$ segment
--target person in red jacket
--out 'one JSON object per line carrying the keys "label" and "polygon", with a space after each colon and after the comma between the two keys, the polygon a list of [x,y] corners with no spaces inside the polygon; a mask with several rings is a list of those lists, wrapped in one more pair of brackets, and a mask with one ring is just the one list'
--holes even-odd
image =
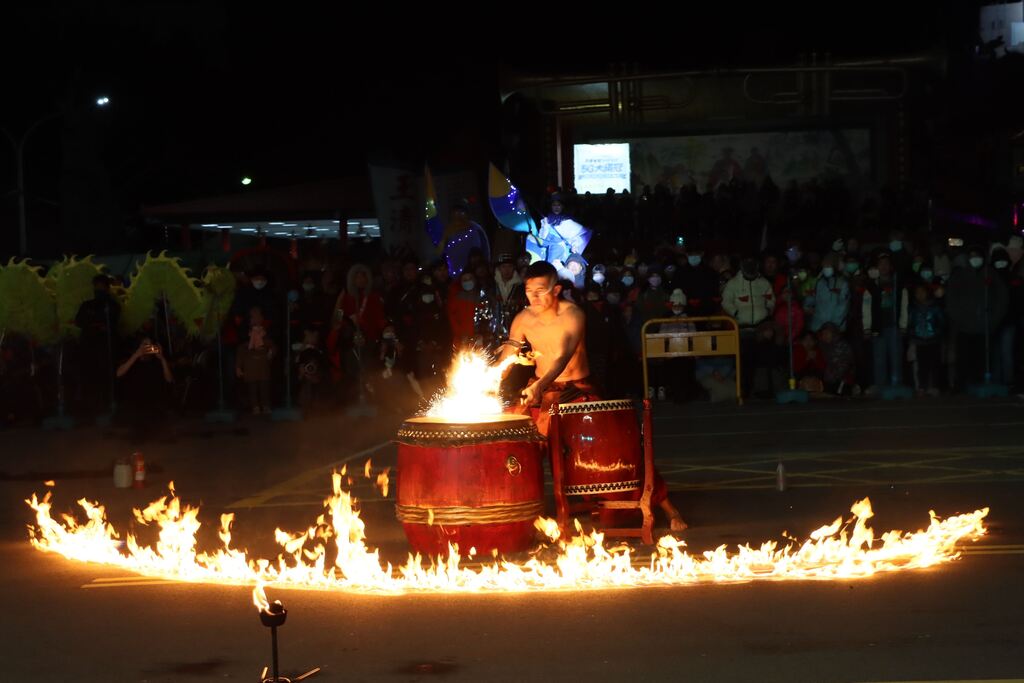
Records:
{"label": "person in red jacket", "polygon": [[379,340],[386,323],[382,296],[371,288],[372,279],[370,269],[362,264],[354,264],[349,270],[347,278],[347,288],[337,298],[334,311],[335,318],[350,321],[368,344],[375,345]]}
{"label": "person in red jacket", "polygon": [[477,308],[481,301],[480,288],[473,273],[467,270],[461,274],[457,280],[453,282],[446,306],[453,343],[456,348],[472,344],[475,336],[475,317]]}

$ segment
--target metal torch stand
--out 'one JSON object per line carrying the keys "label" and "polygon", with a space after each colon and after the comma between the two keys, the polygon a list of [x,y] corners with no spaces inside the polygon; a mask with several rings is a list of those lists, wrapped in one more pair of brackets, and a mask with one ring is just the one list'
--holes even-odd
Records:
{"label": "metal torch stand", "polygon": [[264,667],[260,675],[260,683],[297,683],[311,677],[320,671],[319,667],[314,668],[293,679],[280,676],[279,671],[279,663],[277,629],[285,623],[287,616],[287,612],[279,602],[275,602],[267,609],[260,610],[259,614],[262,625],[271,629],[272,658],[270,667]]}

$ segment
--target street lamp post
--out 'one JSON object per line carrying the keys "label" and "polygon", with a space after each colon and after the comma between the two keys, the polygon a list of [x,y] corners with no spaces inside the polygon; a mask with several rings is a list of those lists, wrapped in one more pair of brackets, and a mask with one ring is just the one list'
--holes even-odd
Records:
{"label": "street lamp post", "polygon": [[27,142],[40,125],[46,122],[60,117],[60,113],[54,113],[39,119],[32,123],[24,133],[18,139],[5,128],[0,128],[13,146],[15,151],[17,169],[16,192],[18,200],[19,224],[19,253],[23,258],[27,253],[27,229],[24,152]]}
{"label": "street lamp post", "polygon": [[[15,151],[17,169],[16,180],[17,184],[16,191],[18,199],[19,225],[19,255],[25,257],[28,251],[27,234],[27,219],[25,181],[25,147],[34,132],[44,123],[62,117],[62,112],[54,112],[34,121],[21,136],[17,138],[4,127],[0,127],[6,137],[11,143]],[[109,98],[104,96],[96,99],[96,107],[106,107],[110,102]]]}

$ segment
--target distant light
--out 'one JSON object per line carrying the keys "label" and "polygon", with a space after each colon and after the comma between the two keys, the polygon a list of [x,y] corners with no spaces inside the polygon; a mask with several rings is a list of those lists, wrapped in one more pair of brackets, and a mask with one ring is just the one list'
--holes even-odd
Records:
{"label": "distant light", "polygon": [[240,231],[243,232],[249,233],[253,233],[257,232],[257,228],[241,228]]}
{"label": "distant light", "polygon": [[110,101],[109,97],[103,96],[96,99],[96,105],[102,107],[108,105]]}
{"label": "distant light", "polygon": [[282,226],[287,227],[295,227],[298,225],[295,223],[281,223]]}
{"label": "distant light", "polygon": [[245,186],[249,185],[253,182],[251,177],[246,176],[241,179],[241,184]]}
{"label": "distant light", "polygon": [[218,224],[201,224],[201,227],[212,227],[214,228],[219,227]]}

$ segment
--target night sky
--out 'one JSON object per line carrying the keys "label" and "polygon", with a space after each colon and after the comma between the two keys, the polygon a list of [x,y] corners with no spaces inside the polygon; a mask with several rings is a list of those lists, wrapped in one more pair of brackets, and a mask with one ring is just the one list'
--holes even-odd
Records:
{"label": "night sky", "polygon": [[[943,45],[959,58],[969,54],[978,16],[972,3],[863,4],[818,2],[811,10],[743,9],[738,5],[716,17],[650,6],[651,17],[624,11],[560,17],[536,8],[505,9],[507,17],[500,22],[485,14],[496,10],[482,5],[453,16],[405,17],[403,28],[393,28],[400,6],[391,4],[375,17],[314,14],[287,8],[273,12],[239,11],[241,5],[218,2],[111,3],[50,3],[8,11],[16,18],[4,22],[4,103],[0,123],[17,136],[36,118],[61,110],[63,118],[44,124],[33,137],[26,154],[29,194],[54,201],[69,191],[68,176],[108,177],[107,186],[89,189],[90,196],[104,194],[128,222],[140,205],[238,191],[241,176],[251,175],[261,187],[365,172],[369,157],[418,164],[425,158],[444,164],[446,148],[463,147],[500,159],[499,72],[506,70],[559,74],[606,68],[610,62],[629,59],[649,68],[698,68],[747,64],[788,64],[803,50],[831,50],[834,57],[904,54]],[[0,253],[9,252],[17,221],[13,195],[2,205]],[[14,188],[14,152],[6,142],[0,163],[0,187]],[[60,222],[56,211],[39,204],[34,222]],[[99,94],[110,95],[111,107],[98,111],[92,104]]]}

